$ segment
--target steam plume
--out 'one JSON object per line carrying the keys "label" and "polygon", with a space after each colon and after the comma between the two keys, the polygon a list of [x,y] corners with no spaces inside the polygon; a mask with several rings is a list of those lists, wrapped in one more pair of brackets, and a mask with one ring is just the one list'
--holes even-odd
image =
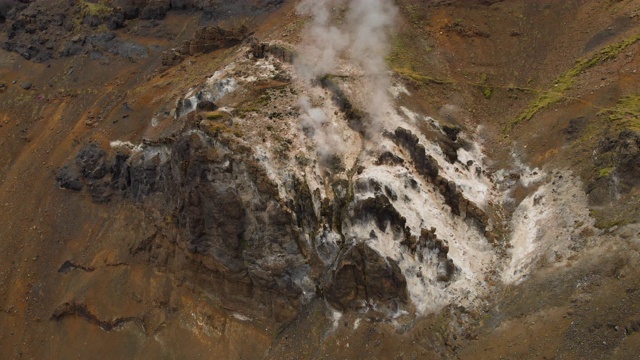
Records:
{"label": "steam plume", "polygon": [[[347,60],[361,70],[365,78],[367,97],[364,105],[367,112],[371,115],[375,132],[379,130],[390,107],[390,102],[387,91],[389,84],[385,59],[389,49],[388,34],[395,21],[397,10],[391,0],[302,0],[296,8],[301,15],[311,16],[311,20],[303,34],[303,39],[299,47],[299,55],[294,64],[298,76],[305,80],[310,81],[336,71],[341,59]],[[315,128],[316,132],[326,129],[327,115],[321,116],[318,109],[313,109],[308,101],[301,101],[303,126]],[[332,11],[346,7],[346,15],[340,25],[332,25]],[[326,134],[335,141],[338,134]]]}

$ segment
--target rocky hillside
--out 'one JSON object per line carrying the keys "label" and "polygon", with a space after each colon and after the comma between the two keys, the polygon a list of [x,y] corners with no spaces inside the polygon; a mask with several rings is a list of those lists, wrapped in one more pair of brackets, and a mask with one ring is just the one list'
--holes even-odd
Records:
{"label": "rocky hillside", "polygon": [[579,358],[637,358],[640,314],[633,304],[638,284],[640,152],[638,58],[640,1],[339,1],[39,0],[0,2],[0,170],[0,205],[5,225],[0,228],[0,348],[8,358],[220,358],[224,359],[339,358]]}

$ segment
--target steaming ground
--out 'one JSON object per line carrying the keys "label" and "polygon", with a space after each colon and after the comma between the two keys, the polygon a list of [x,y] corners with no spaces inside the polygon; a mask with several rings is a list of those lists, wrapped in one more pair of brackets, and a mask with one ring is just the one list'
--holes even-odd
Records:
{"label": "steaming ground", "polygon": [[[332,196],[331,183],[335,178],[342,178],[353,183],[375,183],[392,193],[392,205],[405,220],[411,235],[418,237],[423,229],[435,229],[435,235],[449,245],[448,257],[455,263],[455,273],[449,281],[438,281],[442,269],[435,252],[424,247],[413,254],[391,228],[371,234],[375,227],[371,221],[348,221],[342,230],[348,244],[365,243],[381,255],[397,262],[406,280],[411,303],[408,308],[399,308],[387,315],[394,317],[410,314],[424,315],[437,312],[450,304],[470,309],[483,307],[494,292],[505,286],[520,283],[541,266],[561,266],[592,242],[590,238],[598,234],[588,213],[586,199],[578,180],[569,172],[529,168],[514,154],[512,168],[494,169],[484,152],[481,134],[466,132],[460,134],[467,145],[457,150],[458,161],[450,164],[439,144],[420,130],[425,124],[434,131],[444,133],[442,124],[430,114],[422,114],[394,103],[399,94],[411,95],[401,83],[391,83],[384,64],[385,46],[364,46],[359,54],[368,56],[369,63],[351,51],[364,32],[373,34],[372,42],[385,43],[384,26],[391,24],[395,15],[388,2],[376,0],[373,7],[378,13],[363,12],[361,1],[352,2],[345,10],[353,22],[335,28],[330,20],[332,6],[344,4],[340,2],[305,2],[297,9],[312,18],[299,49],[301,55],[292,65],[273,58],[255,59],[247,55],[250,48],[241,48],[228,65],[210,76],[204,83],[186,92],[172,118],[164,117],[160,122],[172,122],[196,110],[200,102],[215,101],[229,117],[228,124],[242,131],[242,140],[253,149],[255,158],[261,163],[270,179],[277,183],[282,201],[293,200],[287,192],[287,182],[296,177],[306,179],[312,193],[317,192],[321,198],[314,198],[315,212],[320,213],[320,199]],[[497,214],[489,228],[503,229],[499,243],[492,243],[480,229],[468,220],[453,214],[435,185],[420,175],[407,152],[381,133],[392,132],[401,126],[416,135],[428,154],[437,161],[440,175],[457,185],[464,197],[488,213]],[[370,126],[361,133],[352,129],[340,108],[332,100],[332,93],[321,87],[316,79],[326,75],[341,77],[340,87],[356,107],[366,110],[371,116]],[[339,252],[341,235],[326,229],[318,234],[315,241],[323,250],[319,252],[319,257],[329,265]],[[259,107],[246,106],[252,89],[278,76],[291,79],[289,85],[266,93],[265,104]],[[377,164],[376,160],[384,150],[405,160],[401,165]],[[135,153],[158,152],[155,148],[114,141],[112,147],[128,147]],[[376,196],[375,188],[364,188],[354,192],[354,202]],[[301,279],[299,283],[309,300],[314,296],[310,279]],[[331,169],[327,160],[336,156],[344,167],[342,171]],[[517,190],[527,194],[518,204],[513,192]],[[341,319],[338,311],[333,314],[336,323]],[[376,303],[367,305],[372,309],[378,308]]]}
{"label": "steaming ground", "polygon": [[[352,1],[336,0],[322,1],[302,0],[297,8],[299,13],[310,17],[309,23],[303,32],[301,43],[297,46],[299,54],[294,61],[295,71],[299,78],[308,83],[328,74],[336,74],[350,66],[349,75],[361,77],[367,90],[363,108],[371,115],[372,121],[367,130],[370,134],[379,133],[385,121],[385,117],[392,109],[390,98],[387,90],[390,84],[386,59],[389,49],[389,31],[395,23],[398,10],[392,1],[384,0],[356,0]],[[344,20],[335,21],[336,11],[344,11]],[[323,122],[323,118],[310,116],[320,126]],[[330,132],[329,137],[336,136]],[[302,108],[308,112],[309,108]]]}
{"label": "steaming ground", "polygon": [[[469,145],[458,150],[459,161],[453,164],[447,161],[439,145],[422,134],[416,124],[427,121],[433,129],[443,129],[437,119],[399,106],[384,113],[385,122],[379,122],[377,131],[391,131],[400,126],[412,131],[438,163],[441,175],[457,184],[467,198],[484,210],[502,214],[504,209],[513,209],[512,215],[501,218],[506,233],[501,244],[492,244],[476,226],[459,216],[453,215],[434,185],[418,174],[405,150],[379,134],[363,135],[351,129],[328,91],[300,76],[293,66],[272,58],[256,60],[246,56],[249,48],[240,50],[232,63],[210,77],[202,85],[187,92],[182,101],[187,104],[180,116],[187,116],[201,101],[216,100],[232,115],[229,123],[243,132],[242,140],[254,149],[254,156],[265,168],[269,177],[279,186],[280,197],[285,201],[289,199],[286,183],[296,175],[307,180],[312,192],[317,190],[321,197],[331,196],[331,170],[326,167],[328,154],[339,156],[346,170],[361,168],[353,177],[352,182],[372,180],[393,192],[393,205],[405,219],[412,235],[419,236],[421,229],[435,228],[437,236],[449,244],[449,258],[456,264],[456,272],[450,282],[439,282],[437,255],[426,248],[412,254],[391,229],[371,235],[372,223],[355,221],[345,224],[344,235],[350,244],[363,241],[381,255],[396,261],[406,279],[411,302],[410,307],[388,315],[394,317],[412,313],[423,315],[436,312],[451,304],[471,309],[485,305],[491,294],[502,286],[521,282],[540,266],[560,266],[589,243],[576,244],[576,237],[597,233],[586,209],[586,197],[577,180],[567,171],[531,170],[515,157],[512,168],[489,171],[492,165],[485,155],[479,134],[462,133]],[[232,110],[243,107],[243,94],[280,71],[292,79],[290,86],[270,95],[268,107],[238,114]],[[369,94],[366,76],[348,77],[345,93],[360,107]],[[338,251],[339,235],[327,230],[315,240],[327,250],[325,258],[328,262]],[[375,160],[382,151],[389,151],[405,160],[403,165],[376,165]],[[149,157],[157,148],[114,141],[111,146],[128,148]],[[357,67],[340,58],[335,69],[340,74],[359,74]],[[400,83],[386,87],[386,98],[393,102],[393,93],[407,92]],[[375,196],[373,188],[355,192],[355,201]],[[529,194],[517,205],[512,194],[518,187]],[[169,117],[159,122],[178,121]],[[320,205],[316,200],[315,209],[318,213]]]}
{"label": "steaming ground", "polygon": [[[297,1],[247,0],[220,2],[232,11],[228,22],[218,22],[199,11],[171,9],[163,20],[126,19],[125,28],[107,31],[84,12],[105,11],[84,0],[53,9],[47,0],[37,0],[19,5],[30,9],[7,14],[0,85],[1,200],[7,222],[0,233],[3,255],[0,347],[7,358],[83,358],[88,353],[110,358],[346,359],[531,358],[631,359],[640,355],[640,312],[636,303],[640,281],[640,228],[623,224],[638,221],[638,181],[630,161],[637,161],[638,137],[616,138],[628,125],[610,119],[606,109],[623,109],[618,102],[639,95],[638,2],[422,1],[391,0],[400,10],[390,54],[348,51],[356,45],[384,45],[357,40],[355,29],[373,29],[377,23],[354,7],[374,1],[305,2],[326,9],[329,20],[313,20],[317,13],[295,10]],[[416,170],[412,141],[401,143],[393,131],[400,125],[438,162],[440,186],[449,181],[489,216],[489,232],[463,216],[452,215],[449,195]],[[228,30],[248,17],[251,39],[202,54],[192,52],[210,44],[198,27],[218,24]],[[360,134],[325,89],[335,83],[356,108],[372,115],[372,123]],[[329,66],[305,76],[282,48],[306,47],[327,58]],[[371,221],[379,211],[357,207],[373,197],[389,200],[407,233]],[[125,59],[92,41],[113,34],[120,41],[148,48],[149,59]],[[511,129],[504,129],[541,93],[564,98]],[[199,221],[208,226],[204,234],[215,249],[230,248],[248,271],[235,272],[236,261],[191,247],[201,243]],[[621,46],[625,49],[579,73],[573,73],[576,59],[588,60]],[[107,175],[99,181],[87,175],[89,155],[100,161],[104,149]],[[412,251],[410,239],[433,227],[438,243]],[[375,267],[375,282],[366,273],[364,295],[361,279],[343,281],[337,274],[355,264],[355,276]],[[448,135],[455,125],[462,128],[458,161],[452,164]],[[301,30],[316,22],[321,36],[333,25],[335,39],[311,41]],[[567,71],[574,79],[571,88],[556,95],[553,81]],[[356,192],[347,195],[350,208],[334,198],[335,186],[349,183]],[[385,60],[394,68],[368,69],[361,59]],[[355,290],[356,305],[332,298],[338,292]],[[243,231],[240,241],[216,233],[232,226]],[[142,198],[132,179],[157,188]],[[351,255],[366,249],[366,270]],[[220,199],[221,192],[239,197],[239,206]],[[585,190],[599,230],[594,228],[581,187]],[[449,275],[441,256],[443,248],[454,269]],[[392,285],[378,268],[393,270]],[[250,7],[269,13],[253,19]],[[236,211],[244,212],[249,221],[237,222]],[[186,0],[194,7],[215,2]],[[135,2],[157,8],[158,0]],[[271,50],[266,59],[251,56]],[[263,40],[278,47],[257,47]]]}
{"label": "steaming ground", "polygon": [[587,206],[587,199],[579,180],[566,171],[556,171],[546,175],[546,179],[538,182],[539,187],[520,203],[513,214],[510,224],[510,259],[502,272],[502,279],[506,284],[519,283],[532,273],[540,259],[554,266],[560,266],[567,263],[568,259],[584,248],[594,235],[599,232],[594,226],[594,220],[590,218]]}

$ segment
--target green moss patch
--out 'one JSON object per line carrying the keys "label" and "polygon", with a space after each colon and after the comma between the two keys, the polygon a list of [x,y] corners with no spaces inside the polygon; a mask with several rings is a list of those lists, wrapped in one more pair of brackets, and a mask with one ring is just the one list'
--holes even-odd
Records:
{"label": "green moss patch", "polygon": [[243,132],[239,129],[235,127],[229,126],[220,122],[216,122],[210,121],[201,126],[202,130],[208,134],[215,137],[219,136],[223,134],[232,134],[239,138],[243,136]]}
{"label": "green moss patch", "polygon": [[571,69],[556,79],[551,89],[541,92],[535,100],[517,117],[510,123],[512,127],[522,122],[530,120],[538,112],[548,107],[565,99],[565,92],[569,90],[575,83],[578,77],[585,71],[604,62],[615,58],[628,47],[640,40],[640,34],[636,34],[635,36],[607,46],[591,56],[584,57],[578,60]]}
{"label": "green moss patch", "polygon": [[451,84],[453,81],[442,79],[438,79],[422,74],[416,72],[410,69],[406,68],[394,68],[393,71],[403,78],[416,82],[416,83],[425,85],[432,84]]}
{"label": "green moss patch", "polygon": [[230,117],[227,113],[219,111],[212,111],[214,112],[209,112],[205,114],[205,117],[207,120],[218,121],[226,119]]}
{"label": "green moss patch", "polygon": [[609,177],[611,174],[615,169],[612,167],[607,167],[602,169],[601,169],[598,174],[600,178],[605,177]]}
{"label": "green moss patch", "polygon": [[640,131],[640,94],[635,94],[623,97],[618,101],[616,105],[610,108],[603,110],[597,114],[607,116],[609,120],[615,123],[615,125],[637,131]]}
{"label": "green moss patch", "polygon": [[94,3],[84,0],[82,0],[81,3],[82,9],[83,7],[82,14],[84,16],[96,16],[104,18],[112,14],[114,10],[112,6],[110,6],[109,1],[103,0]]}

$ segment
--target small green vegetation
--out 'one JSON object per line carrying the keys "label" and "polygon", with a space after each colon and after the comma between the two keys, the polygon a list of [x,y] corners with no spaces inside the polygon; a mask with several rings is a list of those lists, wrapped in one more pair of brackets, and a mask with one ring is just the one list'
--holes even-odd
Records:
{"label": "small green vegetation", "polygon": [[482,73],[481,76],[480,82],[480,86],[482,86],[482,92],[485,99],[489,100],[491,97],[493,93],[493,88],[487,85],[488,77],[487,73]]}
{"label": "small green vegetation", "polygon": [[483,95],[487,100],[491,98],[493,92],[492,88],[487,86],[483,90]]}
{"label": "small green vegetation", "polygon": [[87,3],[87,15],[103,16],[106,15],[110,14],[113,9],[99,3]]}
{"label": "small green vegetation", "polygon": [[612,167],[608,167],[601,169],[599,172],[599,177],[601,178],[605,177],[609,177],[611,174],[615,169]]}
{"label": "small green vegetation", "polygon": [[640,94],[634,94],[628,96],[622,97],[615,106],[601,111],[597,114],[607,116],[609,120],[616,123],[616,125],[622,126],[631,130],[640,131]]}
{"label": "small green vegetation", "polygon": [[575,83],[578,77],[585,71],[604,62],[615,58],[628,47],[640,40],[640,33],[634,36],[617,43],[609,45],[592,55],[579,59],[571,69],[556,79],[552,88],[541,92],[535,100],[517,117],[511,123],[512,127],[522,122],[530,120],[536,113],[548,107],[565,99],[565,92],[569,90]]}
{"label": "small green vegetation", "polygon": [[626,221],[618,219],[609,219],[604,217],[600,217],[596,216],[596,220],[594,226],[599,229],[601,230],[605,230],[610,229],[617,225],[621,226],[626,224]]}
{"label": "small green vegetation", "polygon": [[210,112],[205,115],[206,119],[209,120],[215,121],[218,120],[222,120],[229,117],[228,114],[218,111],[213,111],[215,112]]}
{"label": "small green vegetation", "polygon": [[425,25],[425,12],[421,5],[417,4],[410,4],[404,6],[404,12],[407,16],[407,17],[414,26],[419,27]]}
{"label": "small green vegetation", "polygon": [[[114,8],[111,3],[111,0],[100,0],[95,2],[91,2],[87,0],[79,0],[73,21],[74,25],[74,33],[82,32],[80,30],[86,17],[98,17],[104,21],[106,19],[114,13]],[[102,24],[99,29],[103,31],[106,30],[106,24]]]}
{"label": "small green vegetation", "polygon": [[433,45],[426,37],[416,36],[415,31],[402,32],[396,35],[391,39],[391,48],[386,60],[390,68],[395,69],[408,69],[420,73],[424,73],[432,69],[432,56],[430,55],[433,51]]}
{"label": "small green vegetation", "polygon": [[394,68],[393,71],[406,79],[411,80],[417,83],[426,85],[431,84],[451,84],[453,81],[442,79],[438,79],[422,74],[416,72],[410,69],[404,68]]}
{"label": "small green vegetation", "polygon": [[218,120],[223,118],[224,116],[221,114],[207,114],[206,117],[209,120]]}
{"label": "small green vegetation", "polygon": [[81,2],[83,16],[97,16],[103,18],[108,16],[113,13],[113,7],[109,5],[109,2],[105,0],[101,0],[95,3],[83,0]]}
{"label": "small green vegetation", "polygon": [[239,117],[243,117],[250,113],[258,113],[260,112],[260,108],[252,104],[244,104],[247,106],[239,107],[240,108],[234,110],[233,114]]}
{"label": "small green vegetation", "polygon": [[232,134],[239,138],[243,136],[243,134],[241,130],[235,127],[231,127],[221,122],[208,122],[204,129],[209,135],[216,137],[223,134]]}

